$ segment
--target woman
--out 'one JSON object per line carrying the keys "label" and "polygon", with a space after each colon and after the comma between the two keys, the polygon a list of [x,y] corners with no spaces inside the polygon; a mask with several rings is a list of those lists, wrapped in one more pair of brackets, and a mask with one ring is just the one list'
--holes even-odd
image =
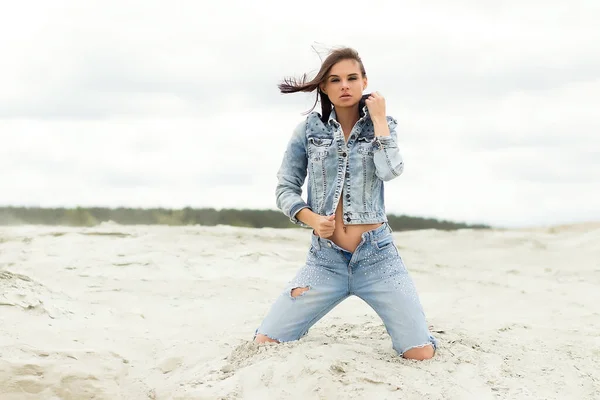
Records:
{"label": "woman", "polygon": [[[259,343],[297,340],[306,334],[311,326],[348,296],[355,295],[367,302],[382,319],[391,337],[394,349],[405,358],[423,360],[433,357],[437,342],[430,334],[416,290],[395,245],[385,212],[383,183],[399,176],[403,170],[403,162],[397,147],[396,121],[386,115],[384,98],[378,92],[362,96],[368,81],[361,59],[355,49],[345,48],[333,51],[324,61],[316,77],[307,83],[306,74],[300,82],[288,78],[278,86],[282,93],[317,91],[317,100],[321,101],[322,113],[312,112],[296,128],[289,142],[279,171],[276,192],[277,206],[296,224],[312,228],[312,242],[304,265],[276,301],[256,332],[255,341]],[[309,178],[307,189],[307,203],[300,197],[307,174]]]}

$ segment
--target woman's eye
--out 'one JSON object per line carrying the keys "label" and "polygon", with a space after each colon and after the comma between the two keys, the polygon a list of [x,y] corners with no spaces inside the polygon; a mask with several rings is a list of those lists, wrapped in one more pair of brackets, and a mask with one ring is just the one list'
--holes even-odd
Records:
{"label": "woman's eye", "polygon": [[349,80],[355,80],[358,78],[356,77],[350,77]]}
{"label": "woman's eye", "polygon": [[331,82],[339,82],[339,79],[332,79]]}

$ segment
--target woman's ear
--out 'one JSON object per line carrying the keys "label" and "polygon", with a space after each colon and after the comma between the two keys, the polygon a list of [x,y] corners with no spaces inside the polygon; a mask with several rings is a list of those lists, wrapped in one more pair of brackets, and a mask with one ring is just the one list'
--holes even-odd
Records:
{"label": "woman's ear", "polygon": [[363,91],[367,89],[366,88],[368,87],[368,80],[365,76],[363,79]]}

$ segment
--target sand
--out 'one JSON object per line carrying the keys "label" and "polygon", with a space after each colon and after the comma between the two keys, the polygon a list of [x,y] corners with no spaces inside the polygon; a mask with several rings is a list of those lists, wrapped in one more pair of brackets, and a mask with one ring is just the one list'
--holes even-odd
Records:
{"label": "sand", "polygon": [[251,337],[270,305],[303,262],[311,236],[308,230],[249,229],[222,226],[212,227],[121,226],[109,222],[94,228],[24,226],[0,227],[0,399],[441,399],[600,399],[600,224],[593,224],[517,230],[464,230],[449,232],[430,230],[394,233],[398,247],[416,283],[431,328],[441,343],[435,359],[422,362],[405,360],[396,355],[378,316],[358,298],[349,298],[318,322],[301,341],[277,345],[254,345]]}

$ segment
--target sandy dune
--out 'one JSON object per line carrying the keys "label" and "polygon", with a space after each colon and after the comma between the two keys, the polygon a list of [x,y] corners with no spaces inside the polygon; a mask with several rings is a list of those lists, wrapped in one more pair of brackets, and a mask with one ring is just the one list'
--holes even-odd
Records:
{"label": "sandy dune", "polygon": [[108,223],[94,228],[43,227],[33,226],[0,227],[0,399],[394,399],[600,399],[600,223],[539,229],[440,232],[435,230],[395,233],[398,247],[415,280],[430,324],[441,344],[435,359],[423,362],[408,361],[396,356],[380,320],[368,306],[354,297],[345,301],[319,322],[302,341],[284,344],[256,346],[249,340],[268,308],[304,260],[311,235],[307,230],[248,229],[229,227],[128,227]]}

